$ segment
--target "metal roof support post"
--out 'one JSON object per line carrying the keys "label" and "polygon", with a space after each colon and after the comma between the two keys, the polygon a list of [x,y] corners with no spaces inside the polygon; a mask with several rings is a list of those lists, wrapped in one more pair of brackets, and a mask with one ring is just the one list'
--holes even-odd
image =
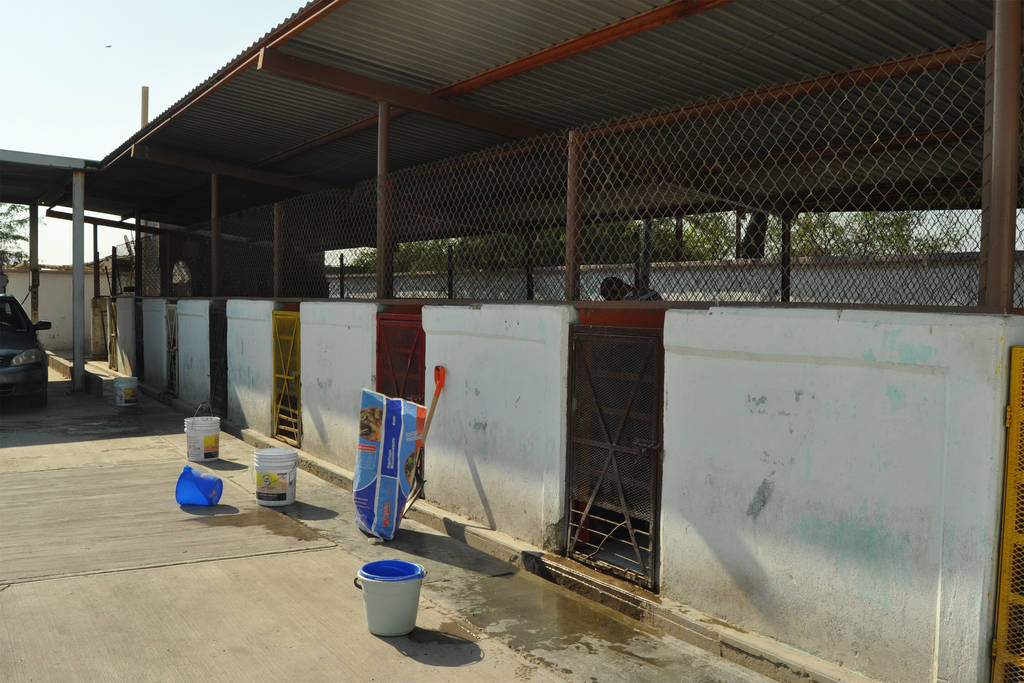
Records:
{"label": "metal roof support post", "polygon": [[85,316],[84,251],[84,170],[74,170],[72,176],[73,252],[72,256],[73,296],[73,364],[72,375],[73,391],[80,392],[85,390],[85,360],[84,356]]}
{"label": "metal roof support post", "polygon": [[210,293],[211,299],[220,296],[220,288],[221,226],[219,206],[219,176],[215,173],[210,173],[211,200],[210,204],[211,210],[210,226],[211,236],[210,256],[211,260],[210,275],[211,280]]}
{"label": "metal roof support post", "polygon": [[379,102],[378,106],[377,191],[377,245],[376,286],[378,299],[391,299],[394,295],[393,281],[394,277],[394,241],[390,231],[388,217],[389,181],[388,177],[389,107],[388,102]]}
{"label": "metal roof support post", "polygon": [[98,226],[94,221],[92,224],[93,229],[92,233],[93,239],[93,255],[94,259],[93,272],[93,298],[97,298],[101,295],[100,282],[100,271],[98,245]]}
{"label": "metal roof support post", "polygon": [[276,202],[273,206],[273,298],[281,298],[281,232],[283,220],[283,206],[281,202]]}
{"label": "metal roof support post", "polygon": [[143,277],[142,273],[143,267],[143,260],[141,234],[140,228],[141,224],[141,218],[137,211],[135,217],[134,244],[134,259],[135,263],[134,276],[134,293],[137,298],[143,296]]}
{"label": "metal roof support post", "polygon": [[39,299],[38,295],[39,285],[38,238],[38,205],[33,203],[30,207],[29,224],[29,253],[30,275],[30,310],[32,323],[38,322],[39,316]]}
{"label": "metal roof support post", "polygon": [[1018,187],[1019,103],[1021,57],[1021,0],[994,0],[994,13],[995,55],[994,59],[991,176],[991,200],[986,277],[985,305],[1009,311],[1013,304],[1013,278],[1016,214]]}
{"label": "metal roof support post", "polygon": [[568,143],[567,178],[565,260],[565,298],[568,303],[579,299],[579,290],[578,236],[580,225],[579,195],[580,187],[580,149],[582,142],[580,131],[570,131]]}
{"label": "metal roof support post", "polygon": [[781,278],[780,287],[781,295],[780,300],[783,302],[790,302],[791,298],[791,241],[793,214],[785,212],[782,216],[781,255]]}

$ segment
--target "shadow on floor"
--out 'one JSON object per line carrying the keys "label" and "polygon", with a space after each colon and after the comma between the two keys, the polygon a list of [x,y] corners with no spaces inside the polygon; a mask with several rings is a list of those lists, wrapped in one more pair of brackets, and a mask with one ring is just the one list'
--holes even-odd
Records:
{"label": "shadow on floor", "polygon": [[[443,630],[426,629],[417,627],[409,635],[396,637],[377,637],[381,641],[389,644],[405,656],[428,666],[449,667],[458,667],[482,661],[483,653],[475,641],[468,637]],[[453,624],[445,624],[442,628],[450,627],[454,629],[459,628]]]}

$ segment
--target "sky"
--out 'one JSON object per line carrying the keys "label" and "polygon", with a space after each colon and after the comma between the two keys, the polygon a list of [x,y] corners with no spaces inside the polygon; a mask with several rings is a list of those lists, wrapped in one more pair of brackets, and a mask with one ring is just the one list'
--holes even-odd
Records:
{"label": "sky", "polygon": [[[100,160],[140,129],[141,87],[149,86],[149,119],[157,116],[306,3],[302,0],[176,0],[170,2],[110,0],[0,0],[0,149]],[[71,225],[67,221],[41,218],[39,263],[49,265],[71,264]],[[125,231],[100,227],[99,254],[109,254],[112,244],[123,242]],[[91,227],[86,230],[86,262],[92,261],[93,248]]]}

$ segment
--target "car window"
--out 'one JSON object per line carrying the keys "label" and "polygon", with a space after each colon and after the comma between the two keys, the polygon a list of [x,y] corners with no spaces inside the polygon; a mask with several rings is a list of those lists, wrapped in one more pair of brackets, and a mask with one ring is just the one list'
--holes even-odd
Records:
{"label": "car window", "polygon": [[16,302],[9,300],[0,300],[0,328],[17,332],[27,332],[29,329],[29,321],[20,307]]}

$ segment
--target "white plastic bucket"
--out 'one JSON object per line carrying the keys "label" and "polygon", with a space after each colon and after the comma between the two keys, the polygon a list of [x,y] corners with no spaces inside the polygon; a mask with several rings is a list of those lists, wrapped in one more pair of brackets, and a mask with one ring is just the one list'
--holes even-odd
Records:
{"label": "white plastic bucket", "polygon": [[295,501],[298,455],[294,449],[274,448],[267,448],[254,450],[253,470],[256,486],[256,499],[259,504],[265,506],[282,506],[291,504]]}
{"label": "white plastic bucket", "polygon": [[184,419],[184,430],[186,435],[187,457],[189,461],[200,462],[207,460],[217,459],[219,455],[220,418],[215,416],[199,416]]}
{"label": "white plastic bucket", "polygon": [[419,564],[397,560],[384,560],[364,564],[354,581],[355,587],[362,589],[368,630],[375,635],[389,637],[409,634],[415,627],[420,591],[426,572]]}
{"label": "white plastic bucket", "polygon": [[113,401],[115,406],[124,407],[133,406],[137,405],[137,397],[138,387],[137,378],[133,377],[121,377],[113,379]]}

